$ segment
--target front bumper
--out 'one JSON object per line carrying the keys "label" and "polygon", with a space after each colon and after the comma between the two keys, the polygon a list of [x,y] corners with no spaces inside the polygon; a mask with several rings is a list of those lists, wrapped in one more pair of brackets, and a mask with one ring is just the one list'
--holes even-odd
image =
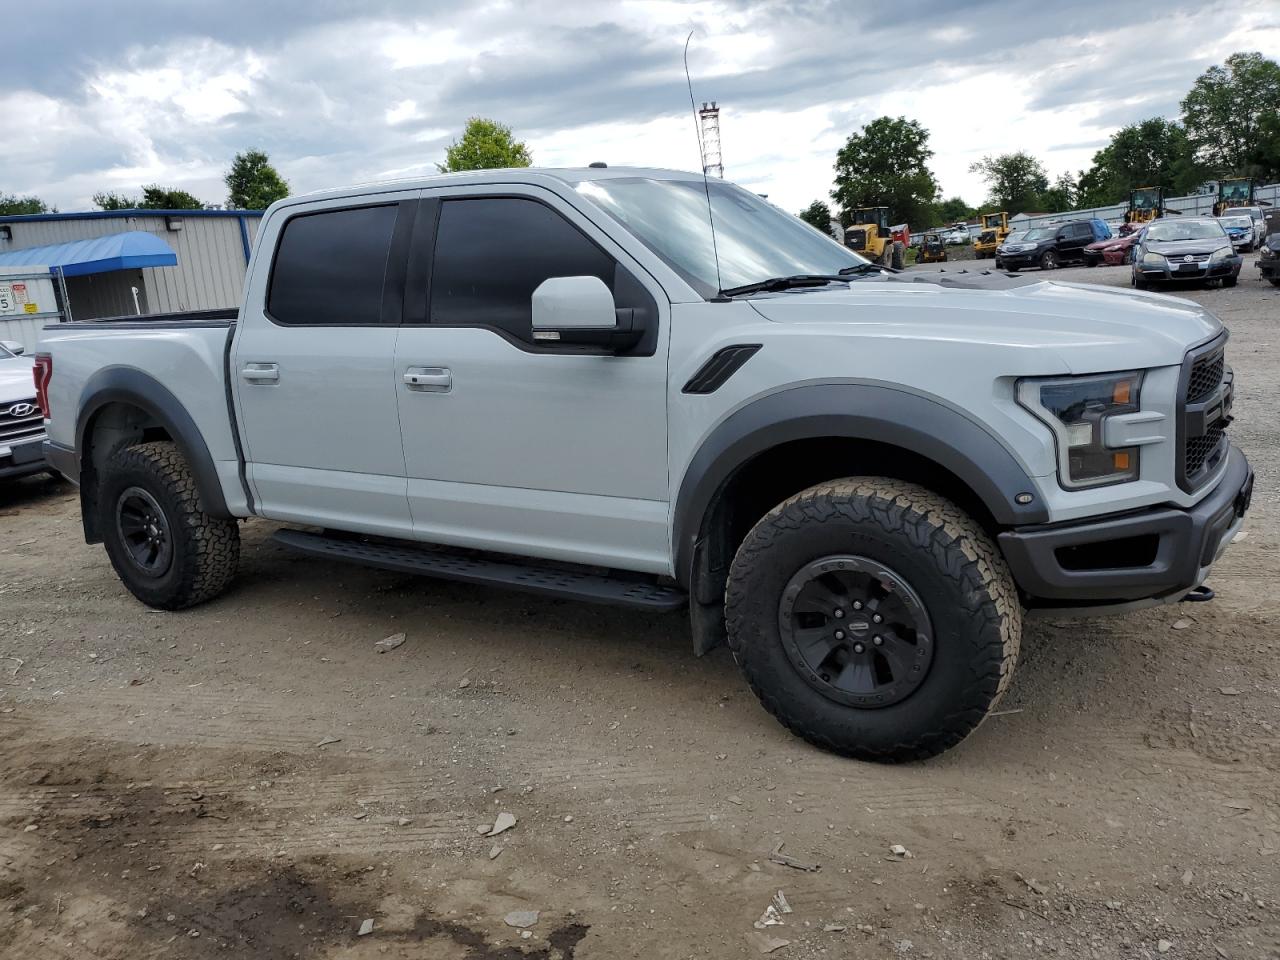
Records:
{"label": "front bumper", "polygon": [[1026,253],[1002,253],[998,255],[1001,264],[1007,267],[1015,267],[1019,268],[1039,266],[1039,257],[1033,252]]}
{"label": "front bumper", "polygon": [[0,479],[10,479],[43,471],[48,469],[43,450],[44,436],[37,436],[6,446],[0,447]]}
{"label": "front bumper", "polygon": [[[1177,262],[1167,262],[1162,268],[1155,268],[1144,264],[1137,268],[1147,281],[1190,280],[1204,280],[1238,276],[1243,264],[1243,256],[1235,254],[1220,263],[1211,265],[1207,263],[1185,265]],[[1181,269],[1184,265],[1194,269]]]}
{"label": "front bumper", "polygon": [[1136,601],[1174,599],[1201,584],[1240,526],[1251,501],[1254,474],[1243,452],[1234,446],[1229,449],[1226,470],[1216,486],[1192,508],[1160,507],[1097,520],[1021,527],[999,534],[999,543],[1017,583],[1031,606],[1082,607],[1129,604]]}

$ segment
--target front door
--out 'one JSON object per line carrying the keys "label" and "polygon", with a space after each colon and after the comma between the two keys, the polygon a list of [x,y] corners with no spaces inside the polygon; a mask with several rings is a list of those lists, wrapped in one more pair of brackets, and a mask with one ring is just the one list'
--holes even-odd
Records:
{"label": "front door", "polygon": [[276,251],[270,271],[255,269],[230,364],[250,484],[261,516],[379,534],[409,536],[410,524],[393,367],[403,293],[403,264],[417,206],[417,191],[308,206],[304,214],[275,218],[258,242]]}
{"label": "front door", "polygon": [[[421,540],[662,573],[669,571],[666,382],[669,305],[659,285],[609,236],[555,193],[531,186],[514,186],[495,196],[493,188],[455,188],[424,194],[419,227],[431,216],[435,230],[420,230],[409,260],[409,294],[394,363],[413,531]],[[653,333],[634,352],[622,356],[535,342],[531,333],[531,295],[549,277],[596,275],[610,287],[617,307],[644,311]],[[420,302],[415,300],[414,277],[423,274]]]}

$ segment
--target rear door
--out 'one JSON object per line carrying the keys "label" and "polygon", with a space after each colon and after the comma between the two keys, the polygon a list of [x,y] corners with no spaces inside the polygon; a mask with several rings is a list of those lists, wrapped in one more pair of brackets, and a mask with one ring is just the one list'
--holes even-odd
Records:
{"label": "rear door", "polygon": [[407,535],[411,527],[393,373],[395,346],[403,300],[405,257],[417,207],[417,191],[326,201],[274,216],[259,241],[275,252],[271,266],[253,270],[230,366],[249,479],[260,514],[270,518],[387,535]]}
{"label": "rear door", "polygon": [[[423,540],[637,570],[669,572],[666,379],[670,305],[661,287],[602,229],[557,195],[537,186],[515,184],[502,188],[461,187],[424,193],[417,238],[409,261],[409,293],[394,367],[414,532]],[[617,308],[643,310],[651,330],[638,349],[623,356],[532,340],[530,297],[539,284],[552,276],[598,276],[611,289]]]}

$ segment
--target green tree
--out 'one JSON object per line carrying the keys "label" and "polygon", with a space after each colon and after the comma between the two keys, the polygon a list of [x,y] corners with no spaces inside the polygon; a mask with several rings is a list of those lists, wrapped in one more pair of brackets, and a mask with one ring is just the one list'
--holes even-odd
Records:
{"label": "green tree", "polygon": [[1179,123],[1160,117],[1154,117],[1123,127],[1112,136],[1108,145],[1094,154],[1091,167],[1080,175],[1078,203],[1088,207],[1124,202],[1132,189],[1145,186],[1162,186],[1173,195],[1191,192],[1203,181],[1205,174],[1197,162],[1185,130]]}
{"label": "green tree", "polygon": [[140,209],[177,210],[196,210],[205,208],[205,204],[190,193],[181,189],[161,187],[155,184],[142,187],[143,193],[142,198],[138,205]]}
{"label": "green tree", "polygon": [[1076,179],[1068,172],[1064,172],[1042,193],[1041,198],[1043,204],[1049,212],[1057,212],[1071,210],[1076,204],[1079,193]]}
{"label": "green tree", "polygon": [[797,215],[803,220],[824,233],[830,233],[830,224],[833,219],[829,205],[821,200],[815,200],[804,210]]}
{"label": "green tree", "polygon": [[884,116],[872,121],[850,137],[837,154],[835,185],[831,195],[842,207],[842,223],[851,222],[852,211],[861,207],[888,206],[890,223],[930,223],[939,190],[937,181],[927,165],[934,152],[928,147],[929,133],[918,121]]}
{"label": "green tree", "polygon": [[95,193],[92,199],[94,204],[102,210],[118,210],[137,209],[142,201],[138,198],[119,193],[105,191]]}
{"label": "green tree", "polygon": [[1048,176],[1042,163],[1024,150],[996,156],[986,156],[970,165],[970,171],[981,174],[987,183],[989,191],[988,205],[991,209],[1008,211],[1011,215],[1018,212],[1035,211],[1044,206],[1043,194],[1049,189]]}
{"label": "green tree", "polygon": [[1224,65],[1211,67],[1197,79],[1181,104],[1184,125],[1197,158],[1216,176],[1251,176],[1267,180],[1280,177],[1280,154],[1275,150],[1276,134],[1280,127],[1280,64],[1257,53],[1238,52],[1227,57]]}
{"label": "green tree", "polygon": [[934,210],[934,218],[923,225],[930,226],[967,221],[977,215],[977,211],[971,207],[959,196],[955,196],[936,203]]}
{"label": "green tree", "polygon": [[235,209],[260,210],[289,195],[289,186],[270,162],[267,154],[261,150],[251,149],[236,155],[224,179],[229,192],[228,206]]}
{"label": "green tree", "polygon": [[42,200],[34,195],[20,196],[12,194],[0,194],[0,215],[7,216],[14,216],[57,212],[55,208],[51,208]]}
{"label": "green tree", "polygon": [[436,165],[441,173],[460,171],[530,166],[532,161],[531,155],[525,143],[515,140],[510,127],[496,121],[479,117],[470,117],[467,122],[461,137],[447,148],[445,163]]}

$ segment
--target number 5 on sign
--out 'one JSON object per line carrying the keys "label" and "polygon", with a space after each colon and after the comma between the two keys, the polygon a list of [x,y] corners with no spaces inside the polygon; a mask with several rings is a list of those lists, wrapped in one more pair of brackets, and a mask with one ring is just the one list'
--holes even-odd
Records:
{"label": "number 5 on sign", "polygon": [[0,313],[9,313],[16,312],[16,303],[12,293],[12,284],[0,284]]}

